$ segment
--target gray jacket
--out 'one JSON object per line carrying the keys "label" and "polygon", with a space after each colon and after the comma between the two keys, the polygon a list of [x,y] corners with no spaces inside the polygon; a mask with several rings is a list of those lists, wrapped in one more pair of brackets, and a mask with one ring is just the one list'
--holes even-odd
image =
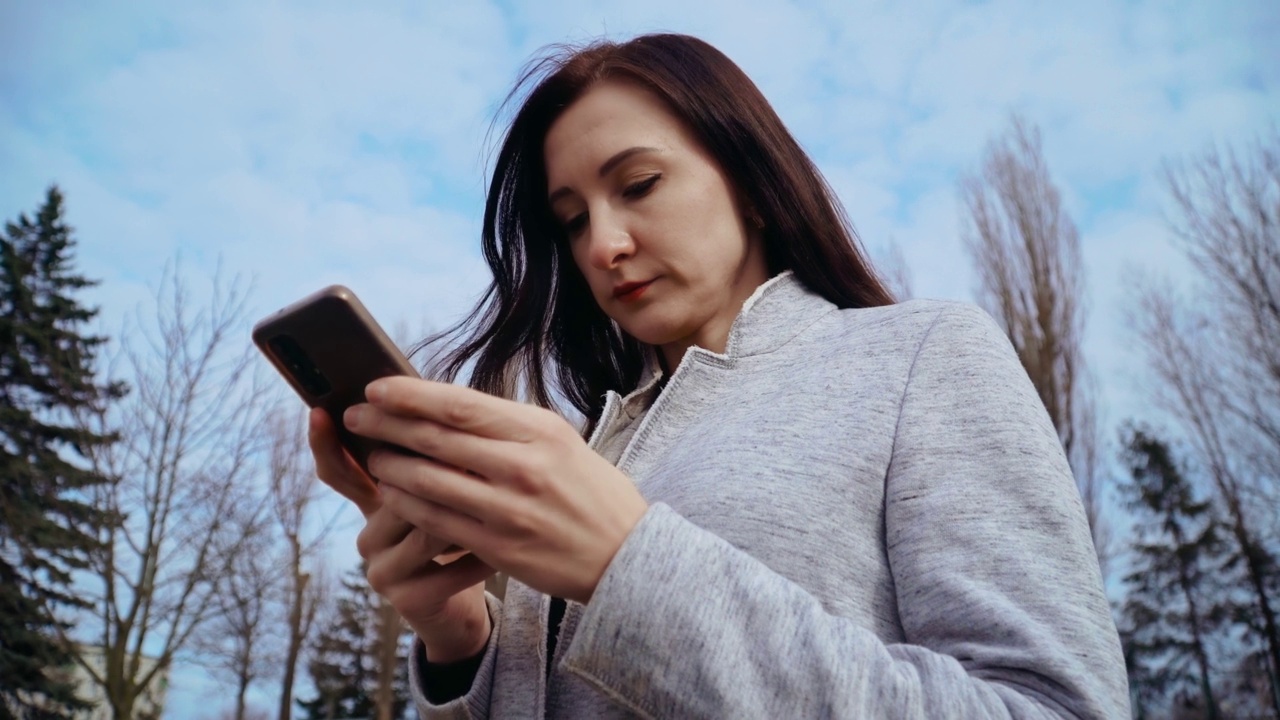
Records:
{"label": "gray jacket", "polygon": [[[848,718],[1129,717],[1126,672],[1078,492],[1048,416],[1008,342],[987,314],[966,304],[920,300],[882,308],[840,310],[785,273],[762,286],[735,321],[725,354],[691,348],[629,441],[618,462],[652,505],[610,564],[588,606],[568,603],[548,684],[545,671],[548,598],[511,579],[504,603],[488,597],[494,631],[469,694],[445,705],[430,706],[417,683],[422,668],[414,667],[415,696],[421,717],[568,718]],[[610,392],[593,447],[626,419],[625,400]]]}

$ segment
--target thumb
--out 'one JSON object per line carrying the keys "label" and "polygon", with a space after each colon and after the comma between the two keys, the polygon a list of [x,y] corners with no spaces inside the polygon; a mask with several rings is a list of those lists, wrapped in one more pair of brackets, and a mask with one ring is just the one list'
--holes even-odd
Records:
{"label": "thumb", "polygon": [[342,445],[333,421],[323,409],[315,408],[310,412],[308,440],[316,463],[317,477],[345,497],[355,503],[367,518],[381,506],[381,495],[375,482],[355,461]]}

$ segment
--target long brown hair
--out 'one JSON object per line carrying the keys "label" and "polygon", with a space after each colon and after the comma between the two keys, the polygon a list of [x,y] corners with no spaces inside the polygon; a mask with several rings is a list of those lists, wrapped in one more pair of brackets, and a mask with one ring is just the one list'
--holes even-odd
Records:
{"label": "long brown hair", "polygon": [[751,80],[724,54],[698,38],[675,34],[652,34],[619,43],[602,41],[579,47],[560,46],[526,66],[503,107],[521,100],[499,149],[487,197],[482,235],[483,253],[494,279],[472,313],[457,325],[423,343],[422,347],[445,339],[462,343],[434,366],[432,375],[451,381],[471,363],[471,387],[512,398],[520,389],[529,400],[548,407],[558,395],[588,419],[588,433],[603,407],[606,390],[627,391],[637,384],[643,365],[643,346],[620,330],[597,305],[569,252],[563,231],[549,208],[543,149],[545,134],[562,112],[591,87],[604,79],[628,79],[656,92],[690,128],[723,169],[743,201],[762,221],[766,258],[771,275],[790,268],[801,283],[843,309],[891,304],[894,300],[864,258],[856,236],[832,190]]}

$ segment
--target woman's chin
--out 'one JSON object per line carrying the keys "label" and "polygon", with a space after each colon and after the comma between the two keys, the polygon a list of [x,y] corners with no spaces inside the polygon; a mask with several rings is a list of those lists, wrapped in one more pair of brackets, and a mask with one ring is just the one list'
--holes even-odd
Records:
{"label": "woman's chin", "polygon": [[628,336],[641,343],[654,346],[661,346],[673,342],[678,338],[678,334],[669,324],[658,322],[634,322],[634,317],[632,322],[618,322],[619,326]]}

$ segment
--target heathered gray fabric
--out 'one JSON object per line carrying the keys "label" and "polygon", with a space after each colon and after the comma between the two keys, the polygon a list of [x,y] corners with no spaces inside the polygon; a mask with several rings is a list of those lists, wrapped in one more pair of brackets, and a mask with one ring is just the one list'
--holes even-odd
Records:
{"label": "heathered gray fabric", "polygon": [[660,381],[663,376],[657,362],[655,353],[650,352],[650,357],[637,389],[619,403],[619,412],[614,422],[601,426],[601,432],[593,439],[592,446],[600,456],[616,466],[635,433],[643,422],[660,391]]}
{"label": "heathered gray fabric", "polygon": [[[423,718],[466,717],[553,718],[848,718],[1129,717],[1127,683],[1116,629],[1109,612],[1079,497],[1048,416],[1003,334],[982,310],[956,302],[914,301],[884,308],[839,310],[786,274],[764,285],[734,324],[725,355],[692,348],[636,429],[618,463],[652,504],[605,572],[589,606],[568,603],[549,688],[544,679],[547,597],[511,579],[504,604],[488,598],[495,630],[469,695],[441,707],[426,704],[413,667],[415,698]],[[594,445],[625,419],[621,398],[610,393]]]}

